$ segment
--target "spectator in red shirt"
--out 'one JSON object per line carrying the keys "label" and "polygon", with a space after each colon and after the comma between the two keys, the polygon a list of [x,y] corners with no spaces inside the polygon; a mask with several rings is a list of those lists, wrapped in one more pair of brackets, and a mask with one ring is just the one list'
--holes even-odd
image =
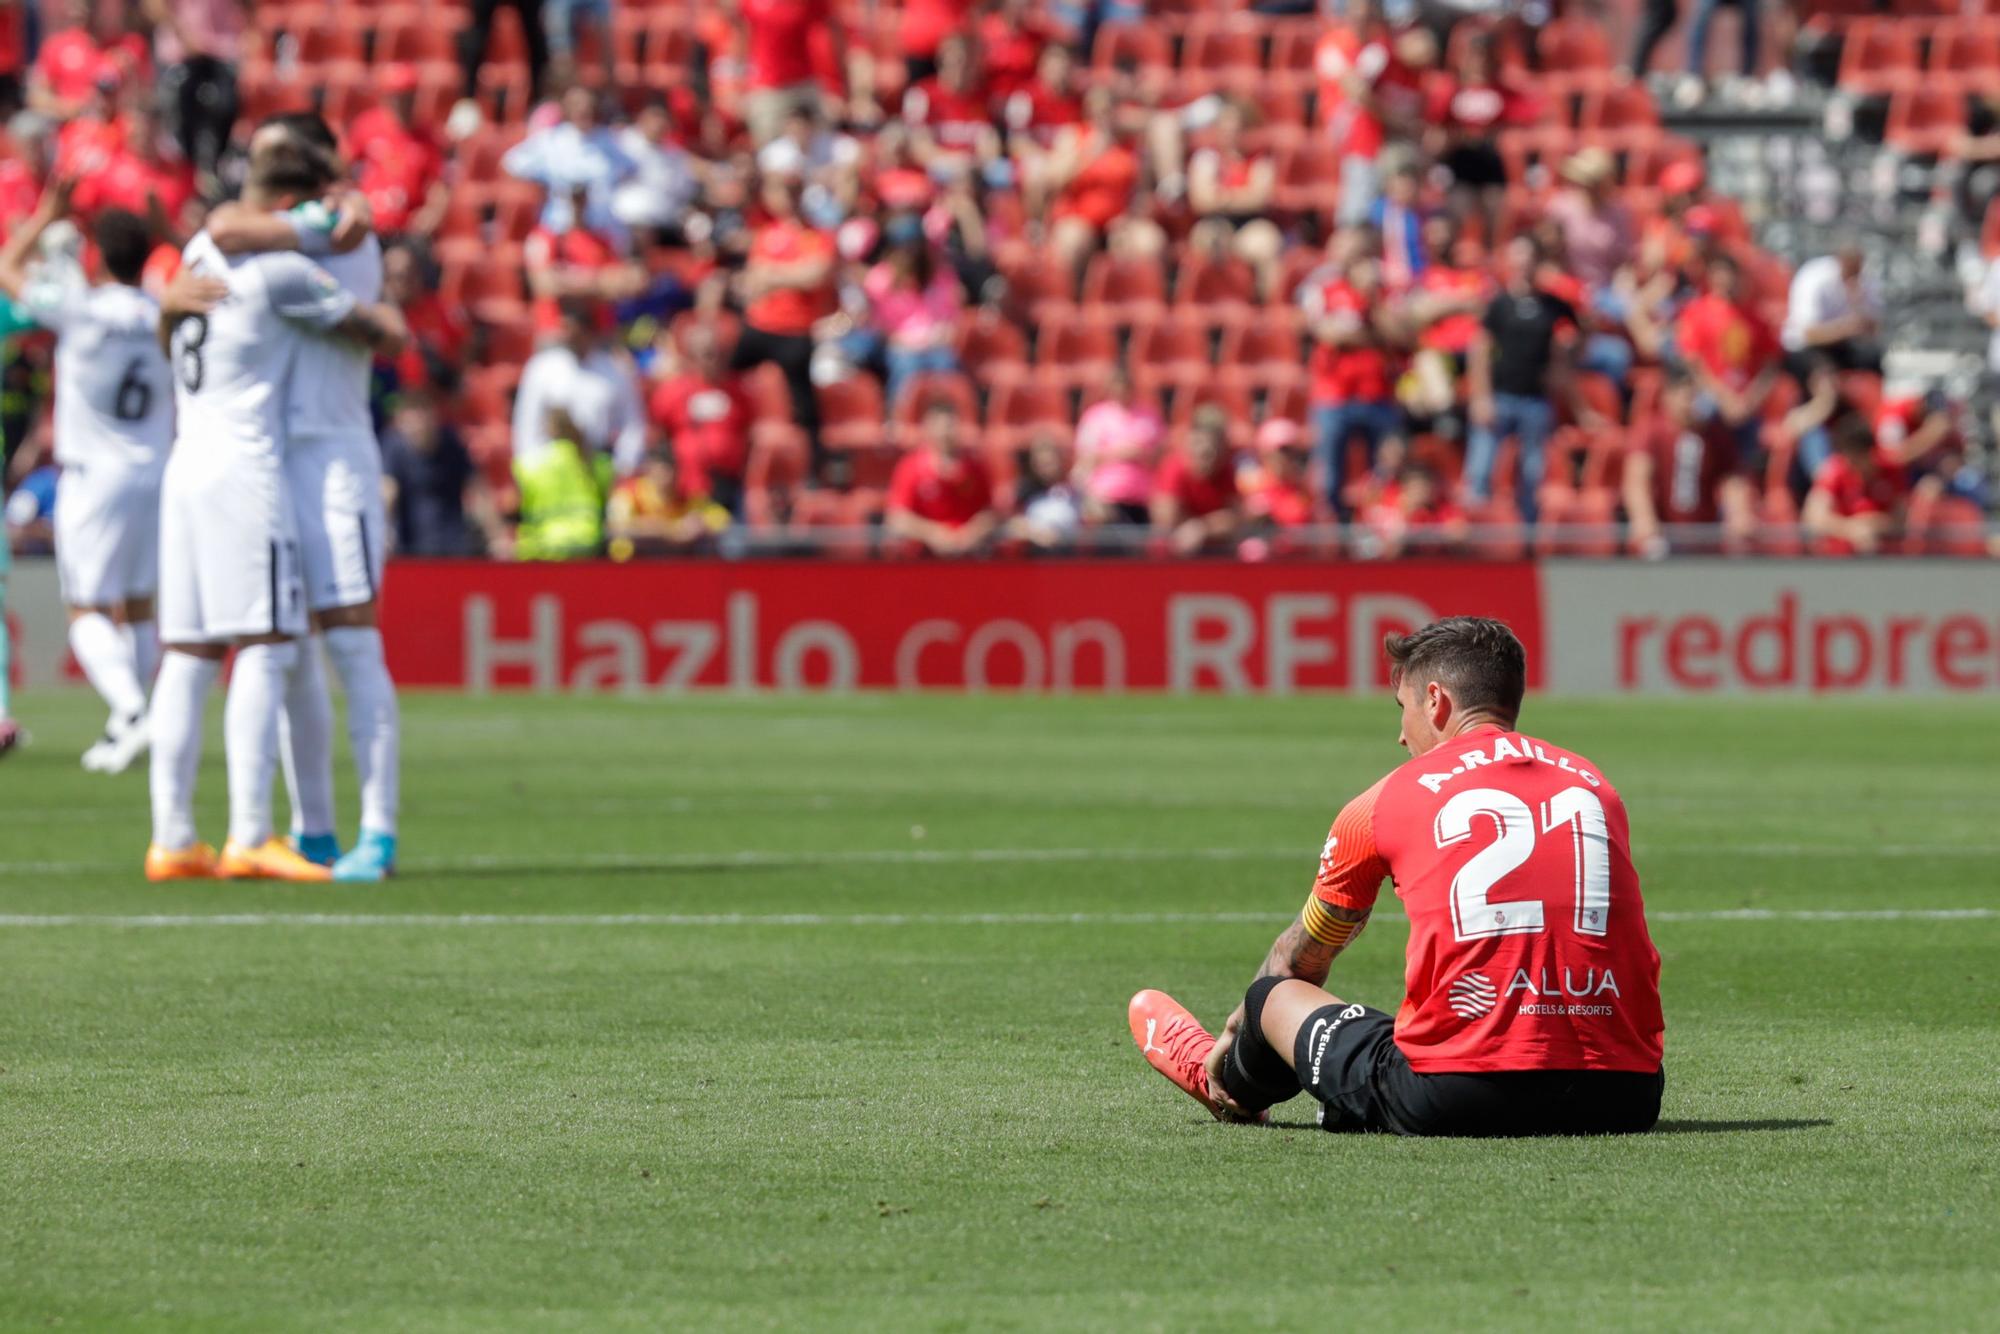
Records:
{"label": "spectator in red shirt", "polygon": [[1062,131],[1042,165],[1041,180],[1027,182],[1031,213],[1046,204],[1051,251],[1071,268],[1080,268],[1086,256],[1107,239],[1119,253],[1135,255],[1158,254],[1165,241],[1156,224],[1130,215],[1139,183],[1140,165],[1137,155],[1119,139],[1113,121],[1115,103],[1106,87],[1093,87],[1085,97],[1086,123]]}
{"label": "spectator in red shirt", "polygon": [[1317,507],[1310,484],[1309,453],[1299,424],[1286,418],[1273,418],[1261,423],[1254,440],[1260,463],[1253,477],[1242,487],[1246,513],[1253,522],[1272,529],[1298,528],[1314,523]]}
{"label": "spectator in red shirt", "polygon": [[414,106],[417,77],[413,66],[399,63],[383,67],[379,82],[385,101],[358,114],[347,129],[347,147],[359,187],[369,201],[378,231],[385,236],[408,233],[426,237],[434,232],[443,216],[450,195],[443,182],[444,152],[431,128],[414,123]]}
{"label": "spectator in red shirt", "polygon": [[157,232],[168,237],[186,236],[196,220],[189,214],[197,193],[193,165],[167,151],[169,142],[159,113],[149,99],[139,98],[129,104],[119,122],[123,140],[98,170],[85,176],[79,185],[76,201],[77,212],[89,215],[107,208],[119,208],[149,219]]}
{"label": "spectator in red shirt", "polygon": [[1676,321],[1677,349],[1714,412],[1736,435],[1740,452],[1753,471],[1762,463],[1761,413],[1782,366],[1780,345],[1774,331],[1743,295],[1740,265],[1728,254],[1718,254],[1708,262],[1708,291],[1688,303]]}
{"label": "spectator in red shirt", "polygon": [[1227,441],[1227,420],[1221,408],[1208,403],[1197,409],[1184,451],[1172,452],[1161,467],[1152,504],[1152,524],[1155,532],[1166,538],[1174,554],[1186,555],[1227,545],[1240,533],[1245,517],[1234,461]]}
{"label": "spectator in red shirt", "polygon": [[1056,43],[1030,0],[986,0],[974,30],[990,88],[995,99],[1003,101],[1032,84],[1044,52]]}
{"label": "spectator in red shirt", "polygon": [[409,244],[392,243],[383,250],[383,299],[401,310],[410,336],[392,366],[397,388],[421,387],[448,390],[456,386],[471,332],[462,309],[445,303],[425,278],[423,258]]}
{"label": "spectator in red shirt", "polygon": [[1499,129],[1516,118],[1518,99],[1501,77],[1488,35],[1478,34],[1460,44],[1455,69],[1433,80],[1428,94],[1425,117],[1431,128],[1426,137],[1427,150],[1450,174],[1460,216],[1479,216],[1485,221],[1485,236],[1496,236],[1500,202],[1508,183],[1504,161],[1493,143]]}
{"label": "spectator in red shirt", "polygon": [[956,407],[941,398],[928,404],[922,418],[922,443],[899,460],[890,481],[884,527],[892,535],[915,543],[935,556],[967,555],[979,549],[995,531],[999,521],[990,473],[965,440]]}
{"label": "spectator in red shirt", "polygon": [[692,491],[709,496],[740,518],[754,409],[739,377],[729,371],[713,331],[696,324],[683,339],[684,366],[655,385],[648,407],[654,424],[671,440],[682,475]]}
{"label": "spectator in red shirt", "polygon": [[1277,284],[1279,262],[1284,242],[1279,229],[1266,216],[1277,184],[1276,164],[1268,154],[1247,152],[1240,146],[1253,110],[1241,99],[1224,98],[1214,128],[1215,145],[1193,153],[1188,166],[1188,202],[1199,219],[1190,235],[1191,244],[1216,256],[1233,254],[1256,269],[1260,292],[1268,297]]}
{"label": "spectator in red shirt", "polygon": [[902,11],[900,43],[905,62],[908,86],[914,87],[940,72],[942,65],[941,48],[953,35],[967,31],[975,0],[907,0]]}
{"label": "spectator in red shirt", "polygon": [[1427,466],[1413,461],[1404,465],[1395,480],[1380,488],[1364,509],[1360,519],[1367,531],[1362,553],[1387,558],[1397,558],[1412,544],[1423,554],[1436,554],[1465,541],[1468,529],[1466,514],[1449,499],[1434,473]]}
{"label": "spectator in red shirt", "polygon": [[1436,215],[1425,223],[1426,248],[1435,260],[1426,266],[1403,305],[1403,312],[1416,346],[1411,362],[1413,385],[1402,398],[1413,417],[1434,418],[1450,410],[1460,399],[1459,382],[1465,371],[1469,352],[1481,329],[1481,319],[1495,288],[1478,243],[1460,238],[1457,224],[1445,215]]}
{"label": "spectator in red shirt", "polygon": [[8,231],[35,211],[52,164],[55,148],[54,129],[47,119],[35,113],[25,111],[16,114],[8,123],[8,136],[14,146],[14,152],[0,157],[0,232]]}
{"label": "spectator in red shirt", "polygon": [[1083,103],[1076,90],[1075,57],[1067,46],[1052,42],[1042,48],[1032,77],[1005,97],[1003,111],[1009,151],[1023,179],[1037,175],[1037,166],[1063,129],[1083,123]]}
{"label": "spectator in red shirt", "polygon": [[781,176],[767,176],[760,198],[769,220],[755,230],[741,281],[745,298],[744,325],[731,362],[739,372],[770,361],[785,375],[796,424],[806,432],[816,467],[823,462],[817,399],[811,376],[816,324],[836,311],[836,254],[833,237],[810,226],[800,217],[798,182]]}
{"label": "spectator in red shirt", "polygon": [[825,95],[813,50],[816,34],[824,33],[831,44],[835,77],[844,72],[847,58],[844,29],[836,18],[831,0],[738,0],[747,35],[744,116],[754,144],[760,147],[782,131],[788,114],[797,106],[817,106]]}
{"label": "spectator in red shirt", "polygon": [[124,131],[120,121],[118,101],[122,82],[115,66],[104,61],[80,112],[66,121],[57,132],[56,170],[62,175],[89,176],[100,170],[124,143]]}
{"label": "spectator in red shirt", "polygon": [[914,156],[934,178],[945,178],[971,170],[984,177],[1000,156],[1000,140],[993,123],[992,100],[983,75],[974,62],[972,45],[965,37],[955,35],[945,38],[936,48],[937,74],[914,85],[906,92],[901,112],[911,131]]}
{"label": "spectator in red shirt", "polygon": [[1370,245],[1368,234],[1357,229],[1343,234],[1347,261],[1343,272],[1315,271],[1299,296],[1309,320],[1314,345],[1309,364],[1313,449],[1319,463],[1329,505],[1344,523],[1352,514],[1345,495],[1347,455],[1355,436],[1363,440],[1371,470],[1383,465],[1385,444],[1400,437],[1404,427],[1402,411],[1394,395],[1393,345],[1386,330],[1379,262],[1370,254],[1352,254]]}
{"label": "spectator in red shirt", "polygon": [[1338,221],[1346,226],[1367,221],[1382,187],[1376,162],[1389,138],[1411,138],[1423,109],[1422,72],[1435,62],[1435,41],[1420,28],[1396,33],[1384,22],[1379,0],[1350,0],[1344,17],[1331,22],[1315,49],[1315,70],[1320,83],[1319,112],[1342,156]]}
{"label": "spectator in red shirt", "polygon": [[147,41],[124,26],[125,6],[93,4],[90,0],[70,0],[62,7],[64,26],[43,41],[29,78],[29,105],[35,110],[54,119],[67,120],[79,114],[91,100],[94,89],[108,77],[114,84],[128,78],[150,85],[153,73]]}
{"label": "spectator in red shirt", "polygon": [[1802,524],[1824,554],[1873,554],[1901,527],[1910,491],[1907,475],[1901,465],[1885,462],[1876,449],[1874,434],[1866,420],[1849,416],[1834,432],[1834,454],[1819,469],[1801,512]]}
{"label": "spectator in red shirt", "polygon": [[559,229],[544,222],[530,233],[522,250],[536,331],[543,336],[555,334],[562,322],[560,304],[567,298],[585,298],[593,301],[620,300],[636,295],[645,285],[645,273],[638,264],[622,257],[610,240],[584,225],[587,189],[580,186],[574,189],[568,225]]}
{"label": "spectator in red shirt", "polygon": [[1700,411],[1697,385],[1685,369],[1676,368],[1668,374],[1661,396],[1659,417],[1632,432],[1620,479],[1633,552],[1651,560],[1666,556],[1670,549],[1661,524],[1723,525],[1723,549],[1737,552],[1747,547],[1756,523],[1754,480],[1741,468],[1734,434]]}

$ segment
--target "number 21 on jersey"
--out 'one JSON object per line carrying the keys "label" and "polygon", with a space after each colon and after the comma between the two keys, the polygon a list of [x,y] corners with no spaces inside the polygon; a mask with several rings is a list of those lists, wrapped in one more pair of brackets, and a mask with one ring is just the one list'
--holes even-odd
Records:
{"label": "number 21 on jersey", "polygon": [[1611,884],[1608,822],[1601,800],[1586,788],[1572,785],[1547,800],[1538,815],[1518,795],[1486,787],[1458,792],[1437,813],[1434,833],[1440,850],[1464,843],[1473,836],[1475,821],[1483,817],[1494,823],[1496,839],[1467,860],[1455,876],[1451,888],[1451,915],[1456,938],[1461,941],[1503,935],[1540,933],[1546,929],[1544,901],[1537,899],[1492,903],[1489,896],[1500,881],[1526,863],[1535,850],[1537,838],[1567,831],[1573,844],[1575,873],[1573,929],[1580,934],[1600,936],[1607,934]]}

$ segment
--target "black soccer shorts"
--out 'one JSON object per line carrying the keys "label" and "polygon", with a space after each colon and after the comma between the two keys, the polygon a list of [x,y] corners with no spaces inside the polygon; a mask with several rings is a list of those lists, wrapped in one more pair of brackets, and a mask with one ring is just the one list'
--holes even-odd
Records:
{"label": "black soccer shorts", "polygon": [[1320,1102],[1320,1126],[1330,1131],[1382,1131],[1411,1136],[1518,1136],[1634,1133],[1649,1130],[1657,1122],[1664,1086],[1664,1072],[1548,1071],[1425,1074],[1414,1071],[1394,1038],[1394,1017],[1361,1004],[1333,1004],[1314,1012],[1300,1029],[1294,1044],[1294,1070],[1304,1091]]}

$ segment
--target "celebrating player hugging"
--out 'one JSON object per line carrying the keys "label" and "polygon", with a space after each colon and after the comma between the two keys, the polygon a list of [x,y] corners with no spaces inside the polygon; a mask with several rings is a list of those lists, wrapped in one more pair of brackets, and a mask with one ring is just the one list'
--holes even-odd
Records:
{"label": "celebrating player hugging", "polygon": [[[1215,1037],[1169,995],[1141,990],[1129,1004],[1131,1031],[1147,1061],[1221,1120],[1262,1120],[1267,1109],[1305,1090],[1317,1100],[1323,1128],[1453,1136],[1623,1133],[1649,1130],[1657,1120],[1664,1086],[1658,954],[1649,937],[1623,802],[1595,765],[1577,754],[1515,731],[1526,678],[1525,649],[1504,623],[1455,616],[1386,642],[1404,746],[1413,757],[1343,808],[1331,829],[1311,894],[1297,920],[1277,938],[1245,998]],[[1333,961],[1366,925],[1384,876],[1392,880],[1410,923],[1403,1003],[1396,1017],[1337,997],[1322,986]]]}
{"label": "celebrating player hugging", "polygon": [[[374,622],[383,548],[378,457],[367,407],[368,351],[394,350],[404,337],[400,314],[379,302],[381,258],[361,210],[348,201],[331,217],[319,204],[337,178],[332,135],[315,116],[285,116],[265,124],[253,138],[242,203],[220,210],[185,250],[184,267],[166,294],[159,323],[171,353],[179,414],[175,446],[165,470],[160,513],[162,659],[151,710],[153,841],[145,862],[148,878],[380,879],[394,867],[397,711]],[[331,803],[331,714],[317,653],[298,643],[313,628],[321,629],[349,697],[349,723],[362,785],[362,834],[353,852],[336,860]],[[220,857],[195,836],[192,804],[207,693],[232,645],[237,652],[224,715],[231,827]],[[283,738],[298,848],[273,835],[270,791]],[[325,267],[298,251],[322,254]]]}

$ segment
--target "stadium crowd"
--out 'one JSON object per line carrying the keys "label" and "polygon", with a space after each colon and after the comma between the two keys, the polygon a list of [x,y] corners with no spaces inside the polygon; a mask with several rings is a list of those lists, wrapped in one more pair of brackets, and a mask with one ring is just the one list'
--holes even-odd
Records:
{"label": "stadium crowd", "polygon": [[[1390,555],[1409,549],[1582,552],[1983,550],[1986,495],[1955,406],[1936,393],[1883,393],[1880,285],[1852,246],[1789,271],[1755,246],[1740,207],[1710,190],[1700,148],[1661,129],[1659,111],[1589,17],[1415,18],[1368,0],[1167,13],[1126,0],[718,0],[702,3],[243,4],[233,0],[80,1],[0,7],[0,97],[16,102],[0,172],[0,226],[25,218],[53,176],[80,176],[75,211],[127,206],[153,219],[159,282],[233,176],[233,147],[266,114],[315,107],[334,125],[386,253],[386,289],[414,334],[406,353],[377,367],[378,413],[399,551],[547,559],[742,550],[756,543],[944,554],[1052,550]],[[38,461],[46,356],[17,330],[3,400],[17,540],[32,544],[56,479]]]}

